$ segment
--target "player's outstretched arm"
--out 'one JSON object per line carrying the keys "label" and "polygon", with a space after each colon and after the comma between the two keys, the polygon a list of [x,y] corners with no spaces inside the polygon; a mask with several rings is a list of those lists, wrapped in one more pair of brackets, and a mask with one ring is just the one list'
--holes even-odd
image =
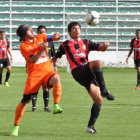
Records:
{"label": "player's outstretched arm", "polygon": [[102,47],[101,46],[99,50],[102,51],[106,51],[108,47],[109,45],[110,47],[110,42],[105,42]]}
{"label": "player's outstretched arm", "polygon": [[57,32],[53,34],[52,39],[53,41],[57,41],[60,40],[60,34],[61,33]]}

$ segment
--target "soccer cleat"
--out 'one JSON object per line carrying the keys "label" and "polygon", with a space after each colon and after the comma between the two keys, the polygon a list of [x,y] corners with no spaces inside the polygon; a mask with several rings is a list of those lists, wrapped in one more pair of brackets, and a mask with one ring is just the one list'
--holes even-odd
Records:
{"label": "soccer cleat", "polygon": [[138,90],[140,89],[139,85],[138,87],[137,85],[135,89]]}
{"label": "soccer cleat", "polygon": [[34,112],[36,112],[36,107],[33,107],[31,111]]}
{"label": "soccer cleat", "polygon": [[3,87],[2,83],[1,85],[0,83],[0,88]]}
{"label": "soccer cleat", "polygon": [[101,93],[102,97],[104,97],[109,100],[115,100],[115,98],[111,93],[106,90],[103,90]]}
{"label": "soccer cleat", "polygon": [[64,112],[63,111],[63,110],[58,104],[54,104],[53,110],[53,114],[56,114]]}
{"label": "soccer cleat", "polygon": [[93,128],[87,127],[86,130],[87,132],[92,134],[96,134],[96,130]]}
{"label": "soccer cleat", "polygon": [[140,84],[137,84],[135,89],[138,90],[140,89]]}
{"label": "soccer cleat", "polygon": [[18,136],[18,134],[19,126],[14,126],[12,131],[10,135],[13,136]]}
{"label": "soccer cleat", "polygon": [[47,107],[45,107],[44,110],[46,112],[51,112],[49,108]]}
{"label": "soccer cleat", "polygon": [[6,82],[3,84],[7,87],[9,87],[9,86],[8,82]]}

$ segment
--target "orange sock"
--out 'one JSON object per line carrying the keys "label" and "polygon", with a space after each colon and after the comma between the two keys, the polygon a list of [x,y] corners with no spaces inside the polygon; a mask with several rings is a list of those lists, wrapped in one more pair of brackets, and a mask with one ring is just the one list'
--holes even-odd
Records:
{"label": "orange sock", "polygon": [[15,112],[15,119],[14,123],[15,125],[19,125],[20,123],[20,121],[26,109],[27,105],[23,106],[20,104],[18,104],[18,105]]}
{"label": "orange sock", "polygon": [[55,84],[57,85],[53,85],[53,93],[54,103],[57,103],[57,105],[60,101],[62,89],[61,84]]}

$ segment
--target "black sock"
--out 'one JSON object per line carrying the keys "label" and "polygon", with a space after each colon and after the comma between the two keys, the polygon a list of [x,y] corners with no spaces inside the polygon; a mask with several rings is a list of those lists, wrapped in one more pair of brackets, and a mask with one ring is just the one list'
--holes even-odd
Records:
{"label": "black sock", "polygon": [[137,84],[140,85],[140,72],[137,71]]}
{"label": "black sock", "polygon": [[94,125],[99,115],[100,109],[101,111],[101,105],[99,105],[93,104],[92,108],[91,109],[91,114],[90,119],[88,123],[88,127],[93,128],[94,128]]}
{"label": "black sock", "polygon": [[34,97],[32,99],[32,107],[35,108],[36,108],[37,96],[38,95],[34,95]]}
{"label": "black sock", "polygon": [[7,71],[6,76],[5,82],[7,82],[10,76],[10,72],[8,72]]}
{"label": "black sock", "polygon": [[48,107],[49,99],[49,91],[43,91],[43,95],[44,103],[45,108]]}
{"label": "black sock", "polygon": [[94,73],[96,77],[96,79],[100,87],[101,91],[105,90],[106,88],[104,79],[103,75],[103,71],[102,68],[95,68],[94,71]]}
{"label": "black sock", "polygon": [[0,73],[0,84],[2,84],[2,73]]}

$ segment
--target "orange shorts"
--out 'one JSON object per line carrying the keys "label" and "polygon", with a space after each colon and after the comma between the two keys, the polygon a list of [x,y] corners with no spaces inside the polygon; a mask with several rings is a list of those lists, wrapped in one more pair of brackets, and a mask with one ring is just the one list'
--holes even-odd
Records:
{"label": "orange shorts", "polygon": [[24,89],[23,94],[27,95],[31,94],[36,93],[38,92],[41,86],[41,85],[46,86],[47,86],[47,83],[51,76],[57,73],[53,71],[50,71],[50,72],[43,74],[40,76],[28,76],[27,81],[26,81]]}

